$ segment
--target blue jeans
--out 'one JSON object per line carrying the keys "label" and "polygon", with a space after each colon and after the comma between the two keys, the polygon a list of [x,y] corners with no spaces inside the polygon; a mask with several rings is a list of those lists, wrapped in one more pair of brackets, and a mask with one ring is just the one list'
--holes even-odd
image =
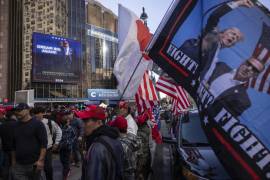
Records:
{"label": "blue jeans", "polygon": [[60,160],[62,164],[63,168],[63,177],[66,178],[70,170],[70,166],[71,162],[70,163],[71,150],[67,149],[60,149]]}
{"label": "blue jeans", "polygon": [[79,148],[79,144],[78,140],[75,140],[73,144],[72,151],[73,159],[75,163],[79,163],[81,160],[80,156],[81,156]]}

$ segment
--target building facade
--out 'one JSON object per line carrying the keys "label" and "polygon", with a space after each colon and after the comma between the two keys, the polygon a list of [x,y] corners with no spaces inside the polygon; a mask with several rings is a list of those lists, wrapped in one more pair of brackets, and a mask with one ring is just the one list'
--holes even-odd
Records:
{"label": "building facade", "polygon": [[68,20],[67,18],[68,23],[67,28],[68,37],[72,39],[77,40],[81,42],[82,46],[85,46],[85,24],[86,20],[85,7],[85,0],[67,0],[67,14]]}
{"label": "building facade", "polygon": [[0,83],[0,100],[6,99],[11,100],[14,98],[14,91],[21,89],[22,81],[22,30],[23,26],[22,17],[22,1],[12,0],[1,0],[0,3]]}
{"label": "building facade", "polygon": [[8,94],[8,61],[9,57],[8,46],[8,38],[9,30],[8,32],[9,20],[9,1],[7,0],[1,0],[0,3],[0,83],[0,102],[2,102],[4,98],[7,98]]}
{"label": "building facade", "polygon": [[[86,21],[86,11],[85,0],[67,0],[67,5],[68,15],[67,13],[68,19],[68,37],[72,39],[76,40],[80,42],[82,47],[82,67],[86,67],[86,31],[85,27]],[[82,80],[81,83],[80,88],[83,89],[87,88],[87,76],[82,76]],[[82,74],[87,74],[87,68],[82,68]],[[82,91],[82,96],[85,96],[85,91]]]}
{"label": "building facade", "polygon": [[32,59],[32,48],[31,50],[32,42],[32,33],[35,32],[65,36],[67,35],[67,23],[66,0],[57,0],[43,1],[23,0],[23,59],[22,88],[25,89],[31,87],[31,81]]}
{"label": "building facade", "polygon": [[[33,32],[56,35],[64,37],[70,37],[79,41],[83,39],[83,35],[85,31],[84,26],[79,26],[80,23],[84,24],[86,23],[82,22],[85,18],[84,12],[85,8],[85,3],[82,4],[83,1],[75,0],[53,0],[43,1],[23,0],[23,56],[22,79],[22,89],[35,89],[35,97],[40,99],[45,98],[75,98],[82,97],[82,92],[81,82],[77,84],[46,83],[42,82],[32,82],[31,78],[32,66],[32,36]],[[77,15],[80,11],[80,16]]]}
{"label": "building facade", "polygon": [[112,11],[106,8],[96,1],[90,0],[87,5],[87,14],[86,37],[86,56],[87,60],[88,80],[88,88],[108,89],[112,89],[116,88],[116,81],[113,74],[113,66],[118,54],[118,49],[117,26],[118,18]]}

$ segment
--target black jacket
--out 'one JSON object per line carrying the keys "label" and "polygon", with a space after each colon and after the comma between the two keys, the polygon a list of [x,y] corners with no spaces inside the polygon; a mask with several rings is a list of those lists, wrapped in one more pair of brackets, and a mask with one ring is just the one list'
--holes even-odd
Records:
{"label": "black jacket", "polygon": [[[211,108],[212,115],[214,116],[224,107],[235,117],[239,116],[247,109],[251,106],[251,103],[248,95],[246,91],[247,91],[247,87],[243,84],[229,88],[217,97]],[[209,80],[209,84],[211,84],[215,79],[224,74],[232,71],[233,70],[229,66],[222,62],[218,62],[215,69],[214,70],[212,75]]]}
{"label": "black jacket", "polygon": [[92,135],[87,138],[87,147],[88,151],[87,151],[83,165],[82,174],[82,180],[121,180],[123,176],[124,152],[121,144],[119,140],[118,141],[119,134],[117,130],[113,128],[106,126],[102,126],[94,131]]}

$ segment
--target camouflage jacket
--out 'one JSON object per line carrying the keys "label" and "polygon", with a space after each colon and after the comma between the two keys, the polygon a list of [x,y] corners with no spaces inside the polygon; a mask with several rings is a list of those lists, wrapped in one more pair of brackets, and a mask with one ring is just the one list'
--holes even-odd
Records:
{"label": "camouflage jacket", "polygon": [[135,173],[137,161],[137,153],[140,148],[141,144],[141,142],[136,138],[138,137],[132,134],[122,134],[119,139],[123,147],[123,149],[125,154],[124,159],[124,180],[134,180],[135,178]]}

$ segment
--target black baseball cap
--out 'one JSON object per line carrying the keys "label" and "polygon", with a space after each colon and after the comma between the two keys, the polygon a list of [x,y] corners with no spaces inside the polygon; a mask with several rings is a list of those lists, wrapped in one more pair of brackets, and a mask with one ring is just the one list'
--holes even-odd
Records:
{"label": "black baseball cap", "polygon": [[26,109],[30,109],[31,108],[27,105],[29,104],[23,103],[19,103],[19,104],[15,106],[14,110],[17,111],[21,111]]}

